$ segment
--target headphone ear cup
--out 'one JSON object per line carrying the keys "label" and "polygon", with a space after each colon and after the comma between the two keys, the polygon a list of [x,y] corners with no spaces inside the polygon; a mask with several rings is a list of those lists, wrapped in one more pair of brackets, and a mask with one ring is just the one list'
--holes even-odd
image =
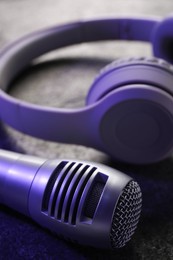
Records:
{"label": "headphone ear cup", "polygon": [[92,85],[87,98],[87,104],[94,104],[99,107],[99,111],[104,110],[99,127],[101,141],[105,151],[113,157],[118,160],[130,163],[136,163],[143,164],[155,162],[165,158],[172,153],[173,147],[173,89],[172,85],[173,79],[173,70],[171,65],[164,61],[156,58],[150,59],[141,58],[135,59],[118,60],[107,66],[101,71]]}
{"label": "headphone ear cup", "polygon": [[154,30],[152,34],[152,40],[154,56],[161,58],[173,64],[173,32],[172,27],[173,29],[173,17],[169,17],[158,23],[157,24],[154,28]]}

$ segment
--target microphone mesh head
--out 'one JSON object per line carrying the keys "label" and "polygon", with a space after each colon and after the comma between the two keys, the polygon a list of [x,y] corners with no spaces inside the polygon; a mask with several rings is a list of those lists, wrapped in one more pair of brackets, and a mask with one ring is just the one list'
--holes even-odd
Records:
{"label": "microphone mesh head", "polygon": [[141,191],[139,186],[136,181],[131,180],[125,187],[122,192],[121,196],[120,196],[115,209],[114,213],[110,235],[111,245],[113,249],[123,247],[131,238],[137,226],[137,225],[140,215],[142,203],[142,196]]}

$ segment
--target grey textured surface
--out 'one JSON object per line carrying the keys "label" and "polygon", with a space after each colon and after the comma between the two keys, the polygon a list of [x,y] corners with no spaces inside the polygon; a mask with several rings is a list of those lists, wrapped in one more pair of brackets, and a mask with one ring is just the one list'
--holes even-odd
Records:
{"label": "grey textured surface", "polygon": [[[173,209],[172,205],[173,197],[172,191],[173,187],[173,159],[171,158],[155,165],[141,167],[117,164],[104,154],[89,148],[42,141],[22,134],[15,131],[5,126],[1,126],[1,147],[4,148],[48,158],[73,158],[90,160],[107,164],[126,172],[139,181],[143,192],[143,211],[137,232],[127,247],[115,253],[95,251],[84,249],[80,250],[73,245],[69,245],[50,235],[46,236],[46,231],[43,235],[43,239],[37,250],[40,258],[35,255],[26,258],[22,252],[29,250],[29,245],[24,243],[23,248],[25,249],[17,248],[24,236],[23,231],[33,225],[33,224],[20,217],[13,228],[18,240],[12,241],[13,237],[9,236],[9,231],[3,227],[3,221],[4,217],[10,223],[13,219],[13,212],[9,211],[5,208],[0,208],[0,227],[1,231],[0,236],[0,259],[7,259],[7,254],[4,253],[2,243],[6,240],[9,246],[14,248],[14,252],[23,259],[69,259],[70,254],[76,259],[173,259]],[[57,107],[70,107],[83,106],[85,101],[86,94],[93,79],[100,69],[116,58],[122,57],[139,56],[152,56],[151,46],[143,43],[109,42],[105,43],[99,43],[85,44],[54,52],[39,59],[34,67],[30,69],[15,82],[11,90],[11,94],[17,97],[34,103]],[[66,0],[60,1],[52,0],[48,1],[38,0],[0,0],[0,47],[31,31],[52,25],[75,20],[94,17],[111,17],[124,15],[133,16],[158,16],[163,17],[169,14],[173,9],[173,4],[172,0],[158,1],[141,0],[117,1],[108,1],[100,0],[94,1]],[[49,244],[61,244],[61,250],[57,250],[57,258],[54,258],[49,255]],[[42,232],[37,226],[33,226],[32,232],[35,234]],[[42,252],[47,253],[47,258],[42,258]],[[69,254],[63,254],[64,251]]]}

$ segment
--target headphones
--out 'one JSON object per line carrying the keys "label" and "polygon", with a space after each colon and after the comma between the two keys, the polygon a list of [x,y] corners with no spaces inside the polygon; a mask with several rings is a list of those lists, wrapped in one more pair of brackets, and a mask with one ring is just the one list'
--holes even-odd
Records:
{"label": "headphones", "polygon": [[[47,140],[66,143],[78,144],[95,148],[108,154],[116,160],[131,163],[144,164],[156,162],[165,158],[171,154],[173,149],[173,68],[168,62],[173,62],[173,18],[169,17],[163,20],[155,19],[117,18],[113,19],[91,20],[76,22],[58,26],[32,33],[16,41],[3,49],[0,54],[0,119],[14,128],[26,134]],[[73,109],[62,109],[40,106],[17,100],[17,99],[8,95],[7,90],[13,79],[35,58],[51,50],[75,44],[86,42],[100,41],[101,40],[126,40],[151,42],[155,58],[135,58],[115,61],[102,70],[93,83],[89,91],[86,101],[86,107]]]}

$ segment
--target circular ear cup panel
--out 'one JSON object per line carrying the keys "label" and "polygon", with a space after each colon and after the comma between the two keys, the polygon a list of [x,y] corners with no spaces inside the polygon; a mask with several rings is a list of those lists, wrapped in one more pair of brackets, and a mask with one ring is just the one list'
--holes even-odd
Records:
{"label": "circular ear cup panel", "polygon": [[147,58],[130,58],[132,59],[117,60],[102,69],[100,73],[95,80],[91,87],[87,97],[87,105],[91,104],[99,100],[112,91],[122,86],[130,84],[147,84],[155,86],[165,90],[170,93],[173,93],[173,89],[172,85],[173,79],[173,70],[172,66],[168,63],[160,59],[154,58],[151,59]]}
{"label": "circular ear cup panel", "polygon": [[172,114],[161,105],[149,100],[127,100],[116,105],[109,109],[102,119],[101,125],[100,129],[101,137],[109,154],[118,160],[130,163],[144,164],[149,163],[155,162],[161,160],[171,153],[173,148],[173,118]]}

